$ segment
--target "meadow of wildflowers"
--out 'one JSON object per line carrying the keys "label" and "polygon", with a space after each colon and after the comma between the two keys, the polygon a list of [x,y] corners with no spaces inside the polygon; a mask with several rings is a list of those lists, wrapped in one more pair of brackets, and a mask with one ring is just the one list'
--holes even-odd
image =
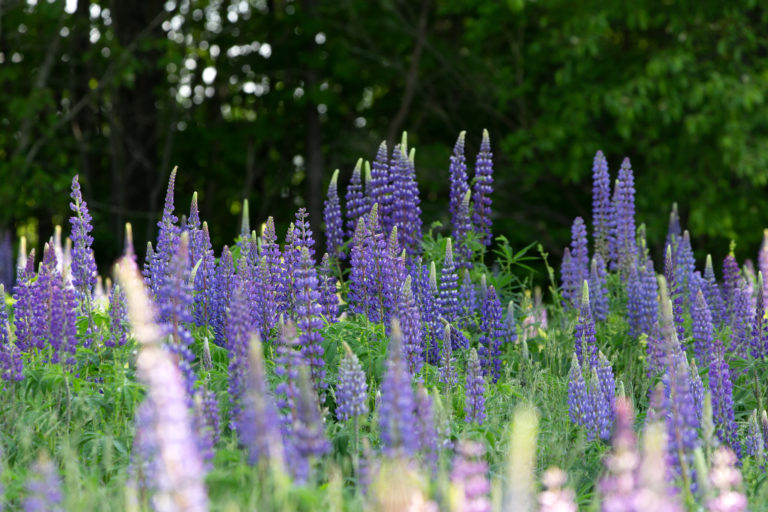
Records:
{"label": "meadow of wildflowers", "polygon": [[[727,256],[719,276],[712,259],[696,262],[691,239],[673,206],[666,240],[647,240],[642,220],[635,217],[635,190],[632,163],[625,158],[614,178],[605,155],[598,151],[593,162],[594,189],[591,219],[575,218],[561,264],[527,248],[515,252],[493,227],[493,158],[489,133],[483,132],[474,161],[465,154],[466,133],[461,132],[446,168],[451,226],[427,228],[421,212],[414,151],[405,138],[391,149],[382,143],[372,162],[358,161],[349,184],[340,183],[338,170],[331,178],[324,209],[325,249],[316,244],[306,210],[299,208],[285,236],[276,234],[274,219],[251,219],[245,207],[239,237],[223,248],[214,248],[195,193],[188,209],[179,207],[172,171],[156,239],[139,259],[127,225],[125,254],[99,277],[92,248],[91,219],[77,176],[72,179],[70,237],[57,230],[38,254],[20,240],[17,259],[11,256],[10,240],[1,241],[4,308],[0,308],[0,506],[5,510],[126,510],[193,511],[222,510],[543,511],[735,511],[767,509],[768,414],[766,289],[763,276],[768,270],[768,241],[753,264]],[[532,289],[530,262],[538,258],[546,267],[549,290]],[[663,245],[660,259],[649,248]]]}

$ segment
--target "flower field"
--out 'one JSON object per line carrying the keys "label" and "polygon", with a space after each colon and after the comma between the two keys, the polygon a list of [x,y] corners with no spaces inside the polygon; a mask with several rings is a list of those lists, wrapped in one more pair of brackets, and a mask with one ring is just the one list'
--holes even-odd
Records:
{"label": "flower field", "polygon": [[145,249],[133,246],[130,224],[126,226],[124,255],[99,277],[91,244],[92,221],[76,175],[72,180],[70,224],[54,232],[40,253],[3,241],[0,251],[5,307],[0,309],[0,506],[3,510],[330,511],[718,511],[768,510],[765,467],[768,455],[767,368],[768,237],[754,263],[737,261],[732,250],[723,262],[695,260],[692,240],[673,205],[666,240],[646,240],[645,227],[635,214],[635,197],[634,172],[627,158],[613,174],[601,151],[594,157],[592,217],[575,219],[562,261],[553,261],[537,244],[515,249],[493,227],[494,166],[489,134],[484,132],[476,155],[465,155],[465,133],[460,133],[447,166],[449,227],[422,218],[415,153],[405,138],[391,149],[382,143],[371,162],[359,160],[347,184],[332,175],[324,208],[324,253],[315,238],[305,209],[299,208],[286,234],[276,232],[275,218],[250,219],[246,202],[239,235],[228,247],[212,248],[207,224],[199,215],[197,193],[183,209],[175,194],[176,169],[171,174],[156,240]]}

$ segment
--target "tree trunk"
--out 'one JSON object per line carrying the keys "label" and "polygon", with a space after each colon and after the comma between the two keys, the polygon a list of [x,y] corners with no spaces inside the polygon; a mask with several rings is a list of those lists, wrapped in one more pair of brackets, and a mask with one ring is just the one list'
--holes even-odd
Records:
{"label": "tree trunk", "polygon": [[[165,79],[164,71],[157,63],[163,52],[159,46],[163,44],[164,36],[160,22],[164,14],[163,0],[112,0],[111,5],[116,36],[122,48],[134,44],[133,58],[137,64],[133,84],[119,86],[113,96],[113,111],[111,116],[113,157],[112,180],[112,198],[115,211],[113,229],[122,234],[127,213],[134,209],[144,213],[159,212],[162,184],[171,170],[157,168],[159,159],[158,110],[155,104],[163,90]],[[134,227],[136,250],[141,254],[146,241],[152,237],[156,223],[151,217],[138,226]],[[151,42],[151,44],[135,44],[139,39]]]}

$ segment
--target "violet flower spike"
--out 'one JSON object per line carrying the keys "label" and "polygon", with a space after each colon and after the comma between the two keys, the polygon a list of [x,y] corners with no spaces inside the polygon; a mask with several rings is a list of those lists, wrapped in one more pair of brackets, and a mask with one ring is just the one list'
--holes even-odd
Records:
{"label": "violet flower spike", "polygon": [[610,180],[607,162],[602,152],[598,149],[593,161],[593,178],[592,201],[594,251],[596,255],[599,254],[604,261],[610,261],[611,257],[609,240],[610,232],[610,211],[611,207],[610,188]]}
{"label": "violet flower spike", "polygon": [[78,175],[75,175],[72,180],[70,209],[74,212],[74,216],[70,218],[72,229],[71,238],[73,246],[72,251],[72,262],[71,271],[72,279],[80,301],[84,303],[86,308],[90,306],[88,302],[95,286],[97,270],[95,260],[91,246],[94,240],[90,234],[93,228],[91,224],[92,218],[89,213],[87,205],[82,196]]}
{"label": "violet flower spike", "polygon": [[326,237],[326,249],[335,259],[344,259],[344,254],[342,250],[344,242],[343,221],[340,202],[338,194],[338,178],[339,170],[337,169],[334,173],[329,184],[327,196],[324,206],[324,217]]}
{"label": "violet flower spike", "polygon": [[381,398],[378,412],[381,439],[384,453],[390,456],[402,455],[409,456],[415,454],[418,449],[418,441],[414,427],[416,421],[414,416],[415,400],[411,382],[411,377],[404,359],[402,335],[398,321],[394,319],[392,324],[391,337],[385,374],[381,383]]}
{"label": "violet flower spike", "polygon": [[465,418],[468,423],[475,423],[482,425],[486,417],[485,410],[485,400],[484,396],[485,390],[485,382],[481,371],[480,364],[476,350],[473,348],[470,353],[467,365],[466,382],[466,405]]}
{"label": "violet flower spike", "polygon": [[472,223],[480,238],[481,243],[487,247],[491,245],[492,237],[492,213],[491,208],[492,202],[491,195],[493,191],[493,159],[488,131],[484,129],[480,149],[476,158],[474,183],[473,184],[472,203],[474,207]]}
{"label": "violet flower spike", "polygon": [[370,210],[369,198],[364,193],[361,175],[362,157],[357,162],[353,171],[352,177],[348,186],[345,198],[346,204],[346,214],[347,218],[346,237],[350,240],[353,236],[360,218],[364,217]]}

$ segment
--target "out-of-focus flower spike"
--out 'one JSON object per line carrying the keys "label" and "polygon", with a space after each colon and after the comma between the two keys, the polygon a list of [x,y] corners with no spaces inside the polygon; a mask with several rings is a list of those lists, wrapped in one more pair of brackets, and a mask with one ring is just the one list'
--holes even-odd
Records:
{"label": "out-of-focus flower spike", "polygon": [[122,258],[117,266],[119,280],[125,290],[129,316],[135,338],[139,343],[139,355],[136,362],[138,376],[147,386],[147,400],[153,410],[154,422],[152,429],[157,443],[157,466],[156,490],[153,497],[153,505],[159,510],[177,510],[204,511],[208,509],[208,499],[204,481],[205,475],[202,459],[198,451],[182,375],[169,352],[162,348],[163,330],[154,322],[155,314],[135,263],[128,258]]}
{"label": "out-of-focus flower spike", "polygon": [[344,255],[342,249],[344,242],[344,237],[343,220],[338,192],[338,179],[339,171],[337,168],[333,174],[329,185],[326,199],[324,205],[324,216],[326,239],[326,248],[329,254],[338,259],[343,259]]}
{"label": "out-of-focus flower spike", "polygon": [[534,479],[536,455],[536,441],[538,425],[538,419],[535,409],[527,404],[521,404],[514,410],[507,459],[506,479],[502,492],[502,510],[513,510],[517,512],[534,512],[536,505],[535,483]]}
{"label": "out-of-focus flower spike", "polygon": [[482,425],[486,417],[485,408],[485,400],[484,396],[485,390],[485,381],[482,374],[478,357],[476,350],[473,348],[470,353],[467,365],[466,380],[466,395],[465,418],[468,423],[474,423]]}
{"label": "out-of-focus flower spike", "polygon": [[538,499],[540,507],[538,512],[577,512],[578,508],[574,501],[575,495],[572,490],[563,488],[567,480],[567,474],[558,468],[549,468],[542,476],[542,482],[545,488],[539,495]]}
{"label": "out-of-focus flower spike", "polygon": [[23,503],[24,512],[59,512],[63,511],[62,505],[63,499],[63,495],[61,487],[61,480],[56,466],[50,458],[45,455],[41,455],[32,467],[32,475],[26,485],[27,495]]}
{"label": "out-of-focus flower spike", "polygon": [[452,484],[458,487],[459,502],[454,510],[459,510],[463,512],[490,512],[493,507],[489,496],[491,487],[488,477],[488,465],[484,458],[485,450],[482,444],[474,441],[461,441],[457,446],[451,474]]}
{"label": "out-of-focus flower spike", "polygon": [[368,390],[365,373],[357,357],[352,351],[347,343],[343,342],[345,354],[340,365],[339,372],[338,383],[336,389],[336,400],[337,404],[336,413],[338,420],[343,421],[368,414]]}
{"label": "out-of-focus flower spike", "polygon": [[381,385],[381,399],[378,411],[382,443],[384,452],[390,456],[402,455],[409,456],[413,455],[418,449],[417,439],[414,429],[415,420],[414,416],[415,400],[411,383],[411,377],[404,359],[402,335],[398,320],[394,319],[392,323],[391,334],[391,342],[389,348],[387,366]]}

